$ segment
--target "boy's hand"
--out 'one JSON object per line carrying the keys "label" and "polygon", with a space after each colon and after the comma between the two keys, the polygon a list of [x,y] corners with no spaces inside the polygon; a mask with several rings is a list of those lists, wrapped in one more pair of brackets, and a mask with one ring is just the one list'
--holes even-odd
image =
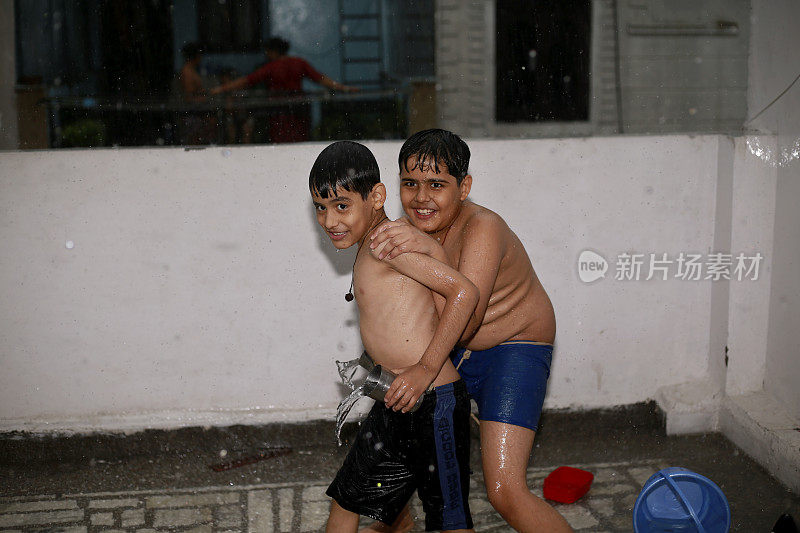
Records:
{"label": "boy's hand", "polygon": [[434,256],[434,246],[439,246],[434,239],[417,229],[407,220],[407,219],[403,218],[395,221],[389,221],[382,224],[372,232],[371,237],[370,249],[374,249],[384,242],[386,242],[378,257],[379,261],[385,258],[393,259],[403,253],[416,252],[430,256]]}
{"label": "boy's hand", "polygon": [[396,376],[385,396],[385,403],[387,408],[391,408],[396,411],[408,412],[416,403],[419,398],[427,389],[435,377],[435,373],[429,368],[418,363]]}

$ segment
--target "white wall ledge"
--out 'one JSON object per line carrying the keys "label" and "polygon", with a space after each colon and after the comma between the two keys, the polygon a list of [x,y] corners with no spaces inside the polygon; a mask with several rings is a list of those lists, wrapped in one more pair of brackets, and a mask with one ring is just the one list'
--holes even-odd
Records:
{"label": "white wall ledge", "polygon": [[720,412],[720,428],[724,435],[758,462],[777,478],[796,493],[800,493],[800,420],[793,418],[779,402],[767,392],[763,391],[741,395],[725,397]]}

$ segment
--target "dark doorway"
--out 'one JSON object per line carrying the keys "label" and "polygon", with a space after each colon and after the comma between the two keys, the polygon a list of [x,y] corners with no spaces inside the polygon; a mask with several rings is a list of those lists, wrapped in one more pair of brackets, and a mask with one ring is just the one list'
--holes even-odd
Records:
{"label": "dark doorway", "polygon": [[205,53],[238,53],[261,52],[263,44],[262,37],[262,27],[266,18],[262,10],[262,0],[196,0],[199,42]]}
{"label": "dark doorway", "polygon": [[101,36],[103,56],[102,92],[108,95],[126,96],[144,99],[155,96],[162,96],[169,93],[173,77],[173,38],[171,0],[153,0],[145,2],[121,2],[114,0],[106,0],[101,3]]}
{"label": "dark doorway", "polygon": [[503,122],[559,121],[588,121],[589,95],[591,10],[589,0],[535,0],[528,2],[513,0],[496,0],[496,121]]}

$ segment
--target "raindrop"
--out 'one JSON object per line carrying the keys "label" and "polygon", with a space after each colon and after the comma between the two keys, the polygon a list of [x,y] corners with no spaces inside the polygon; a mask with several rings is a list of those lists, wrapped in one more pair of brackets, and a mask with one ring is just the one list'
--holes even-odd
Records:
{"label": "raindrop", "polygon": [[74,246],[74,242],[70,240],[66,241],[65,245],[67,249],[72,249]]}
{"label": "raindrop", "polygon": [[774,167],[782,167],[789,164],[794,160],[800,158],[800,139],[795,139],[791,146],[783,146],[775,152],[770,148],[762,145],[758,137],[747,137],[747,146],[750,153]]}

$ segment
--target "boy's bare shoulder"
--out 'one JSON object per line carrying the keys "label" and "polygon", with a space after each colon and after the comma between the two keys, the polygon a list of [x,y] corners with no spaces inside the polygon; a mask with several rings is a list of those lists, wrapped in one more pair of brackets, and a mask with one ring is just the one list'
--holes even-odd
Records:
{"label": "boy's bare shoulder", "polygon": [[492,235],[501,235],[509,231],[509,228],[501,216],[489,209],[474,203],[470,203],[467,210],[464,214],[463,229],[463,233],[469,235],[487,234]]}

